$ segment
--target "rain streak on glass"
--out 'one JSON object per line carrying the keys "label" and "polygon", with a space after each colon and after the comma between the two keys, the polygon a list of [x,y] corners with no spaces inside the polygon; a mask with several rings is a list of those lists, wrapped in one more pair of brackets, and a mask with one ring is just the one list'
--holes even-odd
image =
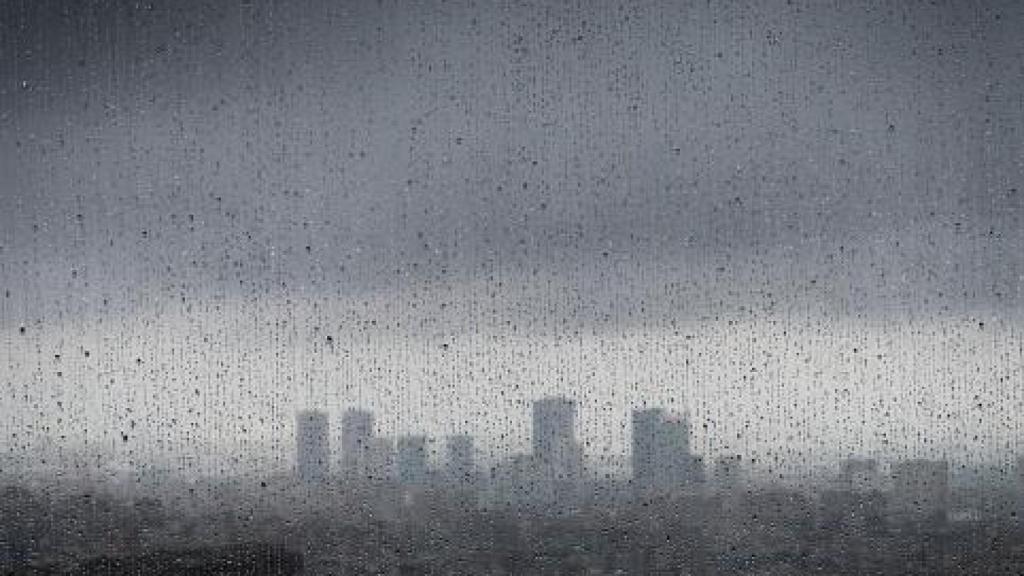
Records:
{"label": "rain streak on glass", "polygon": [[598,0],[483,2],[472,0],[0,0],[0,574],[1016,574],[1024,570],[1024,5],[1020,1]]}

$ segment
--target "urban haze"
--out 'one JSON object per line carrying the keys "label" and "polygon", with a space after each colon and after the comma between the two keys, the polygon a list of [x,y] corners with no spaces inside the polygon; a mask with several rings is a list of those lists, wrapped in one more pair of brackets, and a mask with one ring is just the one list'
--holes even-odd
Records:
{"label": "urban haze", "polygon": [[1024,79],[1024,4],[1016,1],[789,1],[153,0],[0,0],[0,574],[1020,574],[1024,569]]}

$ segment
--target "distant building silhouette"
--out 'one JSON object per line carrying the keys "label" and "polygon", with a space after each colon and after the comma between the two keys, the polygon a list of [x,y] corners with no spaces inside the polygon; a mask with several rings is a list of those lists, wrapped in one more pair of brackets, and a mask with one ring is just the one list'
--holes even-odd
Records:
{"label": "distant building silhouette", "polygon": [[703,481],[703,461],[690,452],[690,431],[688,418],[669,414],[661,409],[642,409],[634,411],[632,415],[633,434],[632,447],[633,475],[635,487],[642,490],[671,491],[692,488]]}
{"label": "distant building silhouette", "polygon": [[329,426],[327,414],[319,411],[311,410],[298,412],[296,420],[296,469],[298,478],[305,482],[320,482],[325,481],[329,473],[329,461],[330,457],[329,440]]}
{"label": "distant building silhouette", "polygon": [[460,484],[472,484],[476,479],[476,475],[474,455],[474,442],[472,437],[468,435],[455,435],[447,437],[447,445],[446,474],[449,480]]}
{"label": "distant building silhouette", "polygon": [[918,459],[894,463],[892,467],[893,488],[893,503],[897,515],[906,520],[917,521],[944,521],[947,517],[950,499],[949,466],[945,460],[930,460]]}
{"label": "distant building silhouette", "polygon": [[863,534],[874,533],[884,528],[887,502],[882,490],[882,481],[878,460],[866,458],[851,457],[839,461],[839,473],[833,486],[822,490],[819,496],[819,504],[818,519],[820,528],[827,531],[855,531]]}
{"label": "distant building silhouette", "polygon": [[342,433],[341,439],[342,445],[342,473],[349,478],[360,478],[364,479],[369,476],[369,455],[370,447],[375,431],[375,424],[373,412],[356,409],[347,409],[341,417]]}
{"label": "distant building silhouette", "polygon": [[713,480],[715,489],[726,492],[738,490],[741,486],[743,481],[743,476],[742,457],[739,455],[724,455],[718,457],[715,461],[713,472]]}
{"label": "distant building silhouette", "polygon": [[657,460],[659,428],[663,417],[663,411],[659,409],[648,409],[646,410],[634,410],[632,414],[632,457],[633,477],[636,482],[652,483],[656,473]]}
{"label": "distant building silhouette", "polygon": [[531,455],[517,454],[506,460],[497,464],[492,470],[490,481],[491,492],[490,497],[492,504],[499,506],[519,507],[530,503],[537,498],[535,458]]}
{"label": "distant building silhouette", "polygon": [[575,437],[575,422],[577,410],[575,401],[564,398],[556,397],[538,400],[533,405],[533,428],[532,435],[533,455],[539,474],[556,481],[578,481],[582,471],[582,450]]}
{"label": "distant building silhouette", "polygon": [[428,473],[427,452],[427,440],[425,436],[412,435],[399,437],[397,443],[397,455],[398,477],[399,481],[405,484],[422,484],[426,482]]}
{"label": "distant building silhouette", "polygon": [[886,500],[883,492],[876,490],[861,490],[827,489],[820,492],[818,517],[820,529],[831,531],[855,531],[863,534],[876,533],[886,526]]}
{"label": "distant building silhouette", "polygon": [[865,458],[848,458],[841,461],[837,489],[858,492],[880,491],[882,487],[881,476],[877,460]]}
{"label": "distant building silhouette", "polygon": [[376,483],[391,481],[395,474],[395,450],[391,438],[375,436],[369,439],[369,444],[366,454],[366,461],[363,479]]}

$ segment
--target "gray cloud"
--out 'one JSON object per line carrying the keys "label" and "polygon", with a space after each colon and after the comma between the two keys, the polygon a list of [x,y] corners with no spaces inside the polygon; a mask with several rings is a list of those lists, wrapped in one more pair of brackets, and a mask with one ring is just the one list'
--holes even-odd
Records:
{"label": "gray cloud", "polygon": [[[526,279],[535,271],[560,275],[594,298],[631,297],[654,287],[683,283],[700,292],[740,292],[747,307],[768,294],[792,303],[816,290],[855,314],[890,309],[1006,312],[1020,308],[1024,211],[1020,189],[1024,42],[1015,33],[1024,16],[1017,3],[921,5],[864,1],[837,6],[781,2],[742,7],[693,3],[538,3],[492,8],[463,2],[410,7],[388,2],[351,5],[312,2],[288,9],[268,3],[221,4],[35,3],[8,2],[5,15],[2,109],[4,174],[4,253],[14,290],[28,298],[74,291],[101,298],[147,282],[194,299],[218,293],[270,294],[298,287],[325,294],[497,277]],[[596,279],[613,269],[624,275],[603,283]]]}

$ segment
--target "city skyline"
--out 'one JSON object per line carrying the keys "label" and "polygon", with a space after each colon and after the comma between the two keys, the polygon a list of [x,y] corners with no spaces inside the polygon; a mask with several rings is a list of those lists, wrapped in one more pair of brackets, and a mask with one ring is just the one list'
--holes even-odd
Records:
{"label": "city skyline", "polygon": [[0,452],[27,465],[39,451],[96,453],[105,462],[199,460],[203,470],[273,468],[288,460],[291,415],[300,408],[357,405],[376,411],[389,434],[469,432],[500,452],[521,449],[528,425],[520,406],[539,396],[559,394],[579,399],[581,435],[598,453],[625,453],[627,409],[645,402],[688,411],[699,425],[693,441],[709,459],[739,451],[814,465],[853,452],[886,459],[944,453],[971,464],[1000,461],[1024,444],[1024,289],[1020,81],[1022,7],[1016,2],[879,5],[871,0],[834,4],[774,1],[750,6],[657,0],[621,7],[540,2],[536,9],[433,2],[404,9],[385,3],[354,6],[311,0],[306,10],[271,10],[257,1],[229,10],[187,0],[184,5],[129,8],[64,5],[60,17],[37,5],[6,5],[0,69],[0,173],[5,176],[0,217]]}
{"label": "city skyline", "polygon": [[0,574],[242,572],[291,575],[952,574],[1022,573],[1024,556],[1024,0],[368,0],[0,0]]}
{"label": "city skyline", "polygon": [[[603,478],[632,478],[635,489],[655,493],[708,484],[719,488],[734,489],[748,482],[770,484],[786,476],[765,475],[759,468],[756,457],[739,453],[721,455],[712,461],[691,450],[692,429],[688,415],[670,412],[663,408],[642,407],[631,410],[631,447],[626,453],[613,455],[619,466],[602,466],[581,448],[576,425],[576,401],[557,396],[536,399],[532,405],[532,428],[526,452],[509,452],[491,461],[480,461],[479,456],[486,453],[470,434],[458,433],[437,437],[414,432],[395,436],[378,435],[376,429],[364,425],[375,421],[375,415],[367,410],[350,407],[341,412],[342,434],[339,448],[329,447],[330,477],[358,484],[369,479],[395,481],[401,484],[423,484],[429,479],[471,477],[476,480],[497,481],[496,470],[529,457],[532,473],[549,474],[573,482]],[[819,489],[831,487],[854,492],[887,490],[900,491],[902,471],[923,467],[923,474],[935,475],[935,467],[941,463],[948,483],[958,463],[943,455],[928,458],[914,457],[880,461],[862,454],[850,453],[817,470],[803,480]],[[1009,454],[1005,460],[1013,471],[1003,474],[1002,483],[1010,486],[1016,481],[1024,486],[1024,454]],[[363,459],[370,444],[389,453],[386,468],[369,474]],[[295,474],[302,481],[301,464],[304,438],[309,436],[300,426],[296,430]],[[299,423],[316,413],[326,437],[330,412],[305,410],[297,413],[296,418]],[[416,463],[402,465],[413,453]],[[980,475],[986,483],[996,479],[990,476]],[[326,475],[317,478],[316,482],[326,481]]]}
{"label": "city skyline", "polygon": [[[289,459],[290,413],[309,404],[302,397],[320,397],[319,405],[346,405],[345,395],[367,398],[361,405],[377,411],[390,435],[416,430],[433,435],[467,430],[495,448],[495,455],[521,449],[527,441],[527,419],[521,416],[522,405],[545,390],[542,371],[595,378],[605,370],[625,379],[618,386],[596,390],[568,386],[568,395],[580,401],[580,433],[598,453],[624,453],[627,446],[623,429],[630,406],[652,404],[689,412],[699,426],[693,440],[709,457],[743,451],[762,460],[802,460],[810,468],[856,452],[886,460],[912,456],[941,456],[976,466],[1004,462],[1021,444],[1022,422],[1014,416],[1018,403],[1024,402],[1024,387],[1013,386],[1024,365],[1024,343],[1006,320],[985,323],[951,319],[926,332],[927,320],[920,326],[888,325],[885,337],[870,337],[849,325],[841,338],[826,333],[817,342],[829,344],[823,350],[795,344],[781,357],[762,344],[785,337],[787,325],[729,323],[712,320],[677,326],[676,332],[660,341],[640,333],[621,340],[565,340],[543,350],[535,342],[524,348],[525,340],[506,339],[509,350],[474,354],[458,345],[421,342],[408,355],[424,359],[414,371],[406,370],[381,378],[389,366],[376,364],[381,351],[371,339],[366,359],[342,352],[342,337],[313,332],[316,339],[293,361],[308,367],[300,373],[322,379],[332,373],[367,374],[370,380],[277,388],[248,383],[258,370],[275,371],[272,364],[259,368],[260,359],[212,377],[218,387],[187,387],[186,380],[164,382],[153,374],[154,353],[121,352],[127,362],[121,366],[84,348],[74,355],[59,354],[46,361],[57,385],[58,401],[39,408],[56,419],[62,410],[74,410],[62,425],[27,427],[21,424],[39,418],[30,412],[11,415],[3,424],[20,432],[19,441],[39,452],[54,450],[102,455],[103,461],[137,461],[143,455],[160,466],[184,457],[206,462],[202,469],[220,469],[229,458],[243,457],[237,471],[279,467]],[[80,393],[71,380],[73,374],[90,375],[90,362],[109,366],[108,374],[141,381],[133,394],[118,398],[119,412],[108,413],[113,396],[75,402]],[[503,378],[499,403],[482,404],[495,382],[469,394],[478,379],[459,382],[460,365],[470,373],[485,365],[517,377]],[[952,384],[934,394],[898,384],[904,378],[919,382],[918,367],[926,367],[929,377]],[[802,385],[784,376],[800,379],[815,373],[825,385],[810,396],[800,393]],[[772,455],[781,424],[790,430],[785,438],[793,453]],[[741,349],[701,342],[702,328],[719,340],[747,342]],[[172,420],[157,417],[176,405],[188,409],[189,418]],[[8,437],[6,453],[16,460],[31,457]],[[955,406],[958,414],[977,413],[986,417],[949,420],[947,406]],[[419,373],[425,389],[396,385]],[[508,362],[544,362],[528,373]],[[20,333],[12,343],[18,347],[35,339]],[[245,421],[235,419],[227,406],[246,412]],[[931,349],[926,355],[912,350],[915,341]],[[339,367],[325,364],[330,357],[346,358]],[[648,376],[628,368],[638,364],[648,366]],[[345,364],[364,367],[357,372],[341,371]],[[121,442],[121,431],[130,432],[131,443]],[[254,389],[268,389],[265,397],[255,396]],[[590,360],[596,364],[591,369],[578,363]],[[189,348],[178,351],[184,361]],[[297,382],[284,371],[286,381]]]}

